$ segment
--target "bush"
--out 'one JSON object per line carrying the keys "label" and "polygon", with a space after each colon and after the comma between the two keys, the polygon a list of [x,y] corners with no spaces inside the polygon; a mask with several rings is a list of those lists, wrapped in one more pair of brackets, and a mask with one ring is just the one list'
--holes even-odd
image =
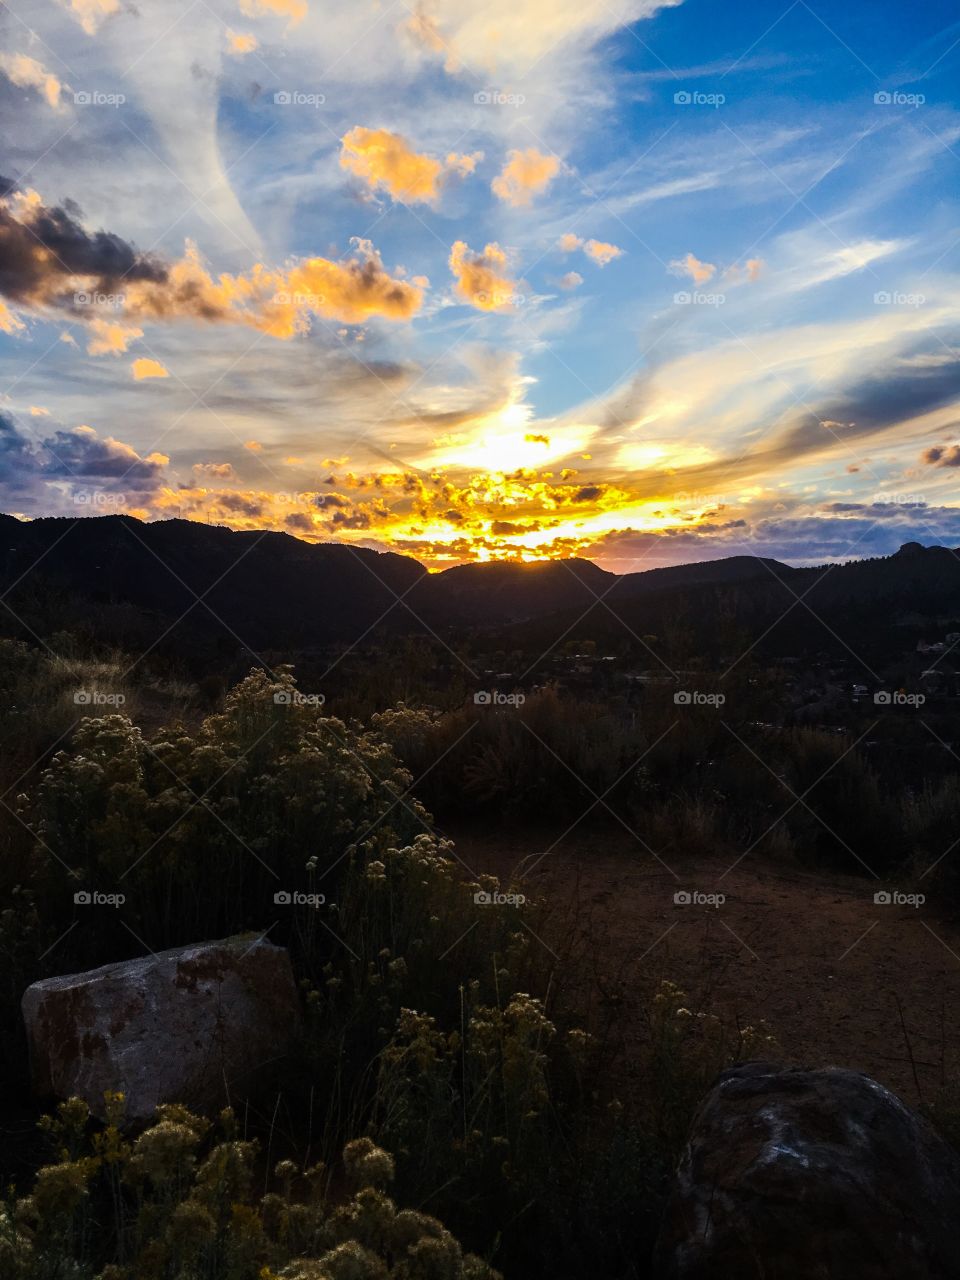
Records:
{"label": "bush", "polygon": [[56,1147],[55,1160],[39,1169],[31,1195],[12,1200],[0,1216],[0,1270],[6,1280],[287,1280],[500,1280],[495,1271],[463,1249],[438,1220],[415,1210],[398,1208],[385,1192],[393,1177],[393,1159],[366,1138],[348,1143],[343,1152],[343,1178],[350,1191],[337,1205],[329,1197],[331,1174],[321,1166],[303,1168],[285,1159],[273,1169],[274,1190],[257,1195],[253,1189],[258,1144],[240,1139],[233,1112],[225,1111],[215,1126],[179,1106],[161,1106],[155,1123],[130,1142],[118,1126],[123,1098],[112,1098],[113,1122],[91,1135],[87,1107],[76,1098],[63,1103],[45,1126]]}

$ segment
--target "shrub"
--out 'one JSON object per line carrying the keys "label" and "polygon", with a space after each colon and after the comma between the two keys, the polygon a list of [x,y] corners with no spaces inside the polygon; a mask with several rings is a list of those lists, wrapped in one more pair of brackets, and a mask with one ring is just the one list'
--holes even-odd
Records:
{"label": "shrub", "polygon": [[[437,1219],[412,1209],[399,1209],[385,1192],[393,1178],[392,1157],[365,1138],[347,1144],[342,1158],[352,1193],[337,1205],[329,1200],[330,1175],[321,1165],[306,1169],[284,1160],[272,1171],[276,1190],[253,1193],[253,1174],[258,1155],[257,1143],[239,1140],[234,1114],[226,1110],[215,1127],[180,1106],[161,1106],[155,1123],[129,1142],[115,1122],[91,1135],[85,1105],[71,1098],[45,1126],[58,1149],[54,1160],[40,1168],[30,1195],[13,1200],[0,1216],[0,1262],[5,1280],[255,1280],[500,1280],[496,1273],[462,1247]],[[116,1122],[123,1099],[113,1098]]]}

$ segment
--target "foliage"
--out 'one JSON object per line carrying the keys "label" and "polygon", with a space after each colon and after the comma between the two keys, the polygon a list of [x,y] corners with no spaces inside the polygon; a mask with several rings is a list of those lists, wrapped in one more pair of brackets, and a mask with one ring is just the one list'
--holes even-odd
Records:
{"label": "foliage", "polygon": [[437,1219],[412,1209],[399,1209],[385,1191],[395,1175],[391,1156],[367,1139],[353,1140],[343,1150],[343,1176],[351,1192],[335,1205],[329,1197],[330,1174],[321,1165],[305,1168],[285,1159],[273,1169],[274,1190],[254,1193],[258,1144],[240,1139],[234,1113],[225,1110],[215,1126],[178,1105],[160,1107],[156,1121],[132,1141],[120,1129],[123,1098],[114,1094],[107,1127],[90,1134],[87,1107],[76,1098],[64,1102],[44,1126],[54,1143],[55,1158],[39,1170],[31,1194],[11,1201],[0,1214],[0,1272],[9,1280],[282,1280],[500,1280],[496,1272],[463,1249]]}

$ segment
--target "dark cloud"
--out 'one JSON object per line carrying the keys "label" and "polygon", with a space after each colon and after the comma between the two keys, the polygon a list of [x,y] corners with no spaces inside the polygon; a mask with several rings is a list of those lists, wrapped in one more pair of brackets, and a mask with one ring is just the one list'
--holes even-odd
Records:
{"label": "dark cloud", "polygon": [[104,230],[89,232],[81,225],[77,206],[68,200],[62,207],[28,206],[21,220],[6,205],[0,205],[0,294],[16,302],[72,304],[73,277],[93,281],[92,289],[106,294],[120,293],[124,281],[164,282],[167,277],[167,269],[156,257],[142,254],[120,237]]}
{"label": "dark cloud", "polygon": [[75,431],[56,430],[48,435],[29,438],[8,414],[0,413],[0,509],[27,508],[37,514],[46,514],[65,503],[64,490],[72,507],[76,495],[88,494],[92,487],[115,495],[121,501],[140,502],[150,497],[163,483],[165,460],[161,457],[144,458],[129,446],[110,438],[103,439],[91,428],[80,428]]}
{"label": "dark cloud", "polygon": [[926,464],[938,467],[952,468],[960,466],[960,445],[952,445],[950,446],[933,446],[924,451],[921,460]]}

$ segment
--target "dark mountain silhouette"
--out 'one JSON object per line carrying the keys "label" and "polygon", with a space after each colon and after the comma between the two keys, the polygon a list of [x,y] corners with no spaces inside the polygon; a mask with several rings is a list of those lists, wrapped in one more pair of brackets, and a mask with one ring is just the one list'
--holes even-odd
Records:
{"label": "dark mountain silhouette", "polygon": [[374,635],[493,630],[510,642],[548,646],[560,635],[588,635],[600,641],[683,627],[705,652],[735,633],[779,654],[811,647],[872,648],[894,628],[937,629],[960,617],[960,555],[949,549],[908,544],[891,558],[794,569],[774,560],[742,556],[617,576],[585,560],[464,565],[431,575],[413,558],[337,544],[309,544],[282,532],[242,532],[180,520],[145,523],[128,516],[39,519],[27,522],[0,515],[0,590],[3,632],[30,638],[70,629],[115,642],[136,653],[151,648],[187,654],[309,648],[358,642]]}

